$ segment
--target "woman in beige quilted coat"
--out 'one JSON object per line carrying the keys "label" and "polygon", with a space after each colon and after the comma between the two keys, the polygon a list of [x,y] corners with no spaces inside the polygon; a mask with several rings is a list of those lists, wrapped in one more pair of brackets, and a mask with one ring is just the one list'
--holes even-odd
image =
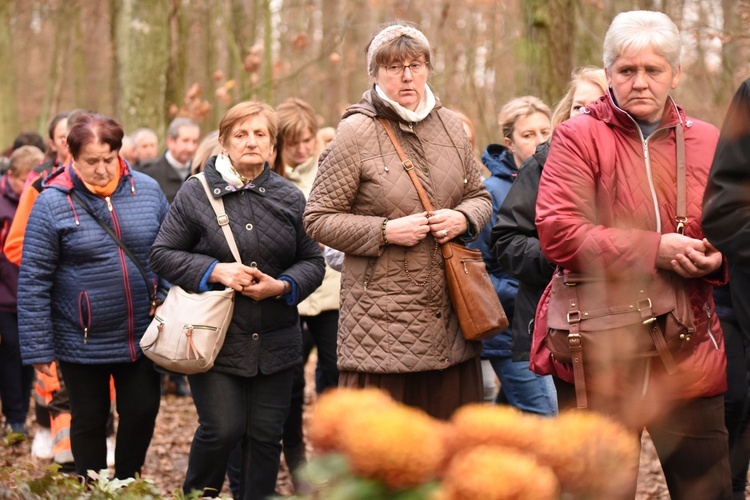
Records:
{"label": "woman in beige quilted coat", "polygon": [[[426,83],[430,68],[430,44],[422,32],[408,24],[391,24],[380,31],[367,46],[367,67],[374,84],[359,103],[347,109],[331,144],[320,157],[319,168],[304,215],[306,230],[315,240],[346,253],[343,266],[338,343],[339,386],[351,387],[375,386],[387,390],[396,400],[421,408],[435,417],[448,418],[459,405],[482,401],[482,380],[479,360],[480,344],[464,340],[449,299],[439,244],[458,238],[471,241],[490,218],[491,204],[458,114],[443,108]],[[421,182],[436,210],[428,213],[421,204],[415,189],[378,117],[387,118],[408,158],[413,162]]]}

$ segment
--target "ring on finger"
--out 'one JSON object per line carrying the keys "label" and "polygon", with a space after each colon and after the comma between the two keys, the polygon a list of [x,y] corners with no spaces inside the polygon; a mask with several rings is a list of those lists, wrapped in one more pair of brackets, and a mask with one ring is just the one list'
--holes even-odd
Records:
{"label": "ring on finger", "polygon": [[448,231],[444,229],[443,231],[442,229],[442,233],[443,237],[447,237],[448,235]]}

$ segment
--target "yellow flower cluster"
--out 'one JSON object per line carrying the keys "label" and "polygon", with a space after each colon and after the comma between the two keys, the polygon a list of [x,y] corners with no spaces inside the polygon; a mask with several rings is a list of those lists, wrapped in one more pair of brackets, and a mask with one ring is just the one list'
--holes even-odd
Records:
{"label": "yellow flower cluster", "polygon": [[356,475],[379,481],[393,491],[420,486],[431,481],[440,482],[434,500],[456,500],[480,498],[488,500],[557,499],[561,493],[593,498],[611,498],[619,495],[634,483],[638,468],[639,446],[637,436],[617,423],[595,413],[578,411],[564,412],[559,418],[544,418],[525,414],[506,406],[467,405],[456,412],[450,422],[439,421],[418,410],[395,402],[377,389],[339,389],[327,392],[320,397],[312,415],[309,436],[317,453],[338,452],[345,455]]}

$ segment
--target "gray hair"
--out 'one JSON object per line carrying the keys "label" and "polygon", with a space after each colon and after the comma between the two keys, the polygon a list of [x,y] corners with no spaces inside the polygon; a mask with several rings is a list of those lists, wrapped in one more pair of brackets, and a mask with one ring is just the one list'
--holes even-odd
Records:
{"label": "gray hair", "polygon": [[135,144],[137,145],[143,137],[150,135],[152,137],[158,142],[157,134],[152,130],[148,128],[139,128],[132,133],[131,136]]}
{"label": "gray hair", "polygon": [[175,139],[179,137],[179,133],[181,128],[186,127],[191,127],[200,128],[198,124],[194,121],[188,118],[184,117],[177,117],[169,124],[166,135],[171,138]]}
{"label": "gray hair", "polygon": [[677,71],[680,64],[681,43],[679,30],[672,20],[664,13],[652,11],[631,11],[618,14],[612,22],[605,36],[603,47],[603,66],[609,70],[617,59],[626,51],[639,51],[651,46],[655,52],[665,58],[671,66],[673,71]]}

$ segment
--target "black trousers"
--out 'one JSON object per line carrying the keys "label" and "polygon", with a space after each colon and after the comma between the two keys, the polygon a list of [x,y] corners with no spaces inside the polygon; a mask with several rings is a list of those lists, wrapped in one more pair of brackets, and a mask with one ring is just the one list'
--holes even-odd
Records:
{"label": "black trousers", "polygon": [[151,361],[143,356],[134,363],[95,364],[91,365],[63,362],[59,363],[69,394],[71,410],[71,445],[77,473],[85,478],[88,470],[98,471],[106,468],[106,445],[107,423],[110,412],[110,376],[114,378],[117,410],[119,417],[116,439],[115,464],[115,477],[121,479],[140,474],[153,433],[160,402],[160,378]]}
{"label": "black trousers", "polygon": [[[724,394],[715,396],[681,401],[670,408],[658,421],[645,424],[634,430],[640,435],[645,425],[653,442],[663,470],[671,498],[682,500],[732,500],[727,431],[724,422]],[[589,410],[602,412],[619,421],[617,414],[612,412],[612,408],[623,408],[627,406],[623,401],[609,396],[589,393]],[[576,409],[576,401],[574,385],[554,377],[560,410]],[[620,498],[635,498],[637,476],[633,477],[632,490],[624,492]]]}
{"label": "black trousers", "polygon": [[34,368],[30,366],[23,366],[21,357],[19,339],[17,314],[9,312],[0,312],[0,335],[1,339],[0,346],[0,400],[2,404],[2,411],[7,423],[20,424],[25,423],[30,405],[31,390],[34,378]]}
{"label": "black trousers", "polygon": [[748,469],[750,461],[750,405],[748,375],[748,349],[744,342],[744,338],[738,324],[734,321],[721,319],[721,325],[724,333],[725,347],[727,359],[727,378],[728,388],[725,394],[725,421],[729,436],[730,463],[732,475],[732,486],[735,499],[745,499],[745,491],[747,484]]}

